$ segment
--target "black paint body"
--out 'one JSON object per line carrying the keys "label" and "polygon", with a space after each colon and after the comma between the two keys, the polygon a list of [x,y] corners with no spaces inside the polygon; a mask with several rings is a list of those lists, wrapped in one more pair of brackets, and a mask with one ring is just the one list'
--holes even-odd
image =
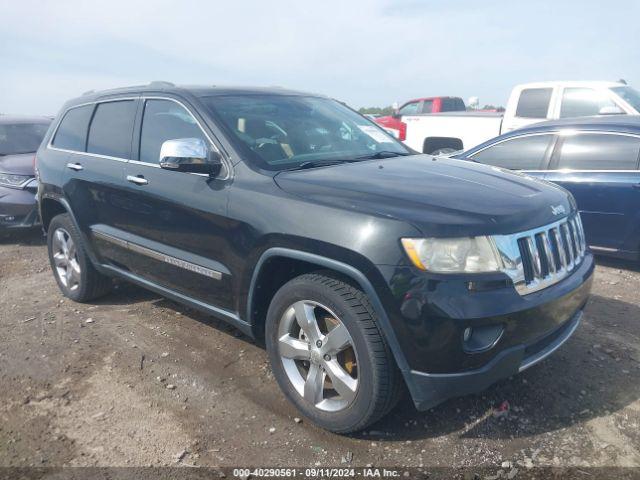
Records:
{"label": "black paint body", "polygon": [[[418,407],[426,409],[452,395],[483,388],[500,377],[517,371],[524,354],[509,359],[509,368],[496,368],[480,374],[483,380],[461,389],[459,374],[480,370],[511,348],[523,349],[564,326],[582,309],[588,297],[594,260],[588,252],[574,273],[556,285],[526,296],[519,295],[505,274],[446,275],[423,272],[414,267],[401,248],[401,237],[455,237],[519,232],[557,221],[549,205],[563,205],[567,213],[576,211],[572,197],[564,190],[546,183],[467,162],[416,155],[279,173],[261,170],[246,162],[218,127],[199,98],[204,95],[253,94],[254,90],[160,88],[149,87],[86,96],[68,103],[62,112],[74,105],[122,97],[131,98],[157,97],[177,99],[192,112],[223,156],[225,171],[216,177],[169,171],[136,162],[140,111],[134,129],[130,159],[111,159],[58,150],[48,145],[60,116],[38,152],[39,200],[45,227],[53,214],[67,210],[75,220],[99,270],[137,282],[170,297],[224,318],[251,336],[262,337],[265,311],[258,305],[262,292],[268,291],[273,278],[289,275],[294,261],[295,271],[330,269],[360,286],[371,298],[382,329]],[[479,354],[464,353],[461,334],[467,326],[505,324],[505,333],[493,350]],[[223,273],[219,280],[140,254],[126,247],[127,242]],[[480,291],[469,291],[469,281],[499,286]],[[126,181],[126,176],[143,176],[149,183],[143,187]],[[296,92],[257,90],[261,94],[300,95]],[[69,163],[82,163],[81,172],[64,167]],[[269,268],[270,276],[260,275]]]}

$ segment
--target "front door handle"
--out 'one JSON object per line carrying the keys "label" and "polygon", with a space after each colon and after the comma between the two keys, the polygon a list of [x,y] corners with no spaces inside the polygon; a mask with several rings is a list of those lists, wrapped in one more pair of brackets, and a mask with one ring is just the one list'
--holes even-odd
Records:
{"label": "front door handle", "polygon": [[129,175],[125,178],[130,182],[139,185],[147,185],[149,181],[142,176],[135,176]]}
{"label": "front door handle", "polygon": [[83,166],[79,163],[67,163],[67,168],[77,171],[83,170]]}
{"label": "front door handle", "polygon": [[640,183],[635,183],[637,184],[633,184],[632,187],[636,189],[640,189]]}

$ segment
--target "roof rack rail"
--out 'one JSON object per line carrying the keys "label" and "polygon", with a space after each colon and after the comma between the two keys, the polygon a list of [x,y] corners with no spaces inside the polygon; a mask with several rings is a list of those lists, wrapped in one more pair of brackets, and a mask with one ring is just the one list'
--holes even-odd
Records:
{"label": "roof rack rail", "polygon": [[84,96],[94,93],[95,93],[95,90],[91,89],[93,90],[89,90],[82,93],[83,97]]}
{"label": "roof rack rail", "polygon": [[151,81],[149,84],[149,86],[156,86],[173,87],[176,85],[175,84],[171,82],[165,81]]}

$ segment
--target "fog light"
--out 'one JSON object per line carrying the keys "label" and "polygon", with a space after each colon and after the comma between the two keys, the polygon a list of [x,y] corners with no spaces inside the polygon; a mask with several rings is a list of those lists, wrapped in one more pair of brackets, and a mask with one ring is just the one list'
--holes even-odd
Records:
{"label": "fog light", "polygon": [[486,351],[494,347],[498,342],[502,336],[504,329],[504,325],[486,325],[488,326],[472,327],[474,328],[468,327],[463,332],[463,348],[466,353],[478,353]]}

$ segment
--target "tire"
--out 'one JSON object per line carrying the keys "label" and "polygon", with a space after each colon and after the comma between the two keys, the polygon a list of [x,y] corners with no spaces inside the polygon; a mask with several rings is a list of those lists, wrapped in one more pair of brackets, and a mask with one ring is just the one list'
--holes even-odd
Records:
{"label": "tire", "polygon": [[[266,330],[267,349],[275,378],[285,395],[304,415],[323,428],[338,433],[349,433],[364,429],[388,413],[396,404],[403,389],[401,377],[390,350],[378,326],[376,315],[366,295],[359,289],[332,276],[319,273],[312,273],[297,277],[287,283],[275,294],[267,313]],[[319,328],[315,333],[308,319],[315,320]],[[317,380],[319,375],[325,381]],[[299,325],[305,325],[304,331]]]}
{"label": "tire", "polygon": [[48,253],[51,267],[57,283],[63,295],[77,302],[88,302],[104,295],[111,290],[112,282],[110,278],[98,272],[91,262],[84,247],[80,236],[73,224],[69,215],[65,213],[55,216],[51,221],[47,233]]}

